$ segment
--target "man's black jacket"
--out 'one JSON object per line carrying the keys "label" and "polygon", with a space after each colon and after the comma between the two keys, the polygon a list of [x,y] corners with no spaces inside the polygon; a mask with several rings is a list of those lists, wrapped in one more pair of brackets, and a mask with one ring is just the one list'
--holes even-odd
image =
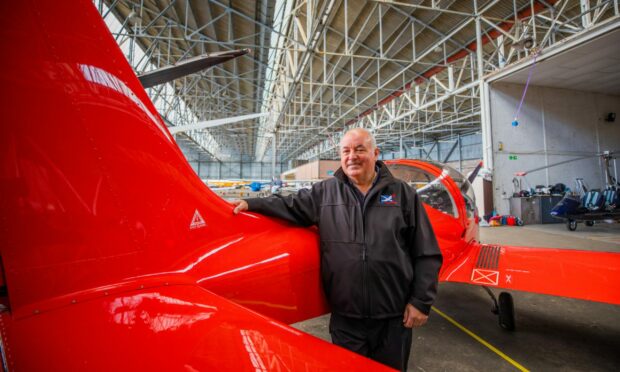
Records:
{"label": "man's black jacket", "polygon": [[318,225],[321,249],[321,271],[324,290],[333,312],[349,317],[378,319],[401,316],[408,302],[427,315],[437,293],[438,273],[442,263],[442,257],[428,217],[415,190],[404,182],[393,177],[386,166],[379,160],[379,181],[366,195],[364,206],[360,205],[348,180],[342,169],[338,169],[333,178],[314,184],[311,190],[301,190],[297,194],[284,197],[277,196],[246,199],[250,211],[281,218],[302,226]]}

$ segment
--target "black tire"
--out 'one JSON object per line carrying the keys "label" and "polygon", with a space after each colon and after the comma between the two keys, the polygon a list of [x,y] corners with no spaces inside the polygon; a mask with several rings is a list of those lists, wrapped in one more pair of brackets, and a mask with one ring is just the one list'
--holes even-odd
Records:
{"label": "black tire", "polygon": [[575,231],[577,228],[577,221],[568,219],[570,220],[567,221],[567,229],[570,231]]}
{"label": "black tire", "polygon": [[590,227],[594,226],[594,221],[585,221],[585,225],[589,227]]}
{"label": "black tire", "polygon": [[508,331],[514,331],[515,327],[514,305],[513,300],[511,294],[506,292],[501,292],[498,299],[499,305],[499,326]]}

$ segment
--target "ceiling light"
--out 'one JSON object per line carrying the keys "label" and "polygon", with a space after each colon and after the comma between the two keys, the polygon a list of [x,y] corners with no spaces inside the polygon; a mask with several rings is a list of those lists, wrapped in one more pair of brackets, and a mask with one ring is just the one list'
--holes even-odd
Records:
{"label": "ceiling light", "polygon": [[523,38],[518,41],[513,43],[511,47],[516,50],[519,51],[527,50],[531,49],[534,45],[534,41],[532,37],[526,34]]}

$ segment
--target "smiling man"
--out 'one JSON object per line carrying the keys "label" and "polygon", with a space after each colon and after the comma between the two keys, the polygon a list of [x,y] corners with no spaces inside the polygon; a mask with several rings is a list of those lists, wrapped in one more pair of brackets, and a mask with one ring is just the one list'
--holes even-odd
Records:
{"label": "smiling man", "polygon": [[437,291],[438,274],[442,259],[432,228],[417,193],[404,182],[393,177],[386,166],[378,160],[379,150],[372,135],[365,129],[357,128],[346,132],[340,143],[341,168],[335,172],[334,177],[313,185],[311,190],[303,189],[296,194],[285,197],[276,196],[233,201],[235,214],[247,210],[281,218],[303,226],[317,225],[319,229],[321,254],[321,273],[324,290],[331,307],[330,332],[333,343],[400,370],[406,370],[412,341],[412,328],[425,325]]}

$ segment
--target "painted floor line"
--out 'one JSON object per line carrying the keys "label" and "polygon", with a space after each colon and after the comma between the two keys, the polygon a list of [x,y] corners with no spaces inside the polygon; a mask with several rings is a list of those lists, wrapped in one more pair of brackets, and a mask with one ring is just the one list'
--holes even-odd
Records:
{"label": "painted floor line", "polygon": [[491,350],[498,355],[511,364],[519,370],[525,372],[529,372],[529,370],[524,367],[520,364],[480,337],[450,317],[433,306],[431,309],[448,321],[483,345]]}

